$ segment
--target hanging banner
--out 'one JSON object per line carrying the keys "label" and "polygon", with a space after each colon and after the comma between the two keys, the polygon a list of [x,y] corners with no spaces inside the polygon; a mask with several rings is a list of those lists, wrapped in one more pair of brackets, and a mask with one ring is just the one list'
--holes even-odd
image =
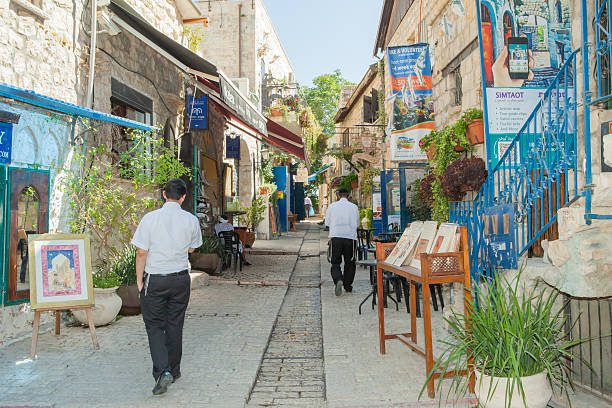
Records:
{"label": "hanging banner", "polygon": [[207,129],[207,97],[208,96],[204,95],[194,101],[194,98],[190,96],[188,99],[187,109],[189,129]]}
{"label": "hanging banner", "polygon": [[234,138],[227,135],[226,136],[226,158],[229,159],[240,159],[240,137],[234,137]]}
{"label": "hanging banner", "polygon": [[[479,29],[484,90],[486,95],[487,141],[487,153],[490,169],[495,166],[527,119],[571,52],[571,32],[569,0],[558,0],[554,2],[547,0],[480,0],[479,16],[480,20]],[[528,147],[518,146],[519,151]]]}
{"label": "hanging banner", "polygon": [[392,161],[423,160],[427,158],[425,152],[421,151],[419,144],[420,140],[431,132],[435,127],[432,93],[432,78],[428,44],[415,44],[417,45],[389,47],[387,49],[391,82],[392,96],[389,101],[393,103],[386,133],[391,145],[390,155]]}
{"label": "hanging banner", "polygon": [[373,176],[372,179],[372,210],[373,220],[382,220],[382,208],[381,185],[381,180],[380,176]]}
{"label": "hanging banner", "polygon": [[12,136],[13,124],[9,123],[0,122],[0,163],[7,164],[11,163],[12,140]]}

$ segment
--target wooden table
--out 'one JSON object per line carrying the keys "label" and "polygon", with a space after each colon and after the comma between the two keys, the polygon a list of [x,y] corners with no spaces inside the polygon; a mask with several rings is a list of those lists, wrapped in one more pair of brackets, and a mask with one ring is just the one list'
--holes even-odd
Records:
{"label": "wooden table", "polygon": [[297,221],[297,214],[290,214],[286,217],[288,217],[288,221],[290,225],[290,231],[297,231],[295,225]]}
{"label": "wooden table", "polygon": [[[418,346],[417,341],[416,313],[410,313],[411,319],[410,332],[390,334],[385,334],[382,291],[378,291],[378,305],[380,354],[386,354],[386,341],[393,339],[398,340],[426,359],[426,376],[430,373],[435,364],[433,353],[433,346],[431,326],[430,293],[430,284],[452,283],[456,282],[464,285],[464,303],[465,311],[467,315],[467,300],[471,298],[470,284],[468,242],[467,231],[466,227],[461,227],[461,247],[460,252],[429,254],[421,254],[421,269],[408,266],[399,267],[381,260],[386,257],[381,256],[382,248],[392,244],[377,244],[380,250],[377,254],[377,285],[381,288],[383,271],[389,271],[405,278],[409,281],[410,289],[410,311],[416,311],[416,284],[421,284],[423,295],[423,317],[425,344],[425,348]],[[435,397],[434,380],[440,377],[441,373],[437,371],[426,384],[429,397]],[[443,377],[468,374],[465,370],[458,373],[449,370]],[[469,390],[473,392],[473,379],[471,377]]]}

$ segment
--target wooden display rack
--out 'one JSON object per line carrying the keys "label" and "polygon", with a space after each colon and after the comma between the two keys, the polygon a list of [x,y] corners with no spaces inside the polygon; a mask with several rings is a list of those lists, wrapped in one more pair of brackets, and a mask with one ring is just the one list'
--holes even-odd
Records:
{"label": "wooden display rack", "polygon": [[[383,271],[387,271],[405,278],[410,282],[410,305],[411,331],[406,333],[386,334],[384,324],[383,290],[378,290],[378,306],[380,353],[386,354],[386,341],[391,339],[398,340],[426,359],[426,377],[435,366],[431,325],[430,294],[429,284],[460,283],[464,286],[464,305],[466,316],[468,312],[467,302],[471,297],[471,290],[467,227],[460,227],[461,242],[459,252],[454,252],[430,254],[422,253],[420,257],[421,265],[420,269],[408,265],[399,267],[384,261],[391,252],[396,243],[377,243],[376,251],[377,265],[377,284],[379,288],[383,288]],[[416,310],[416,284],[422,285],[423,315],[425,348],[420,347],[417,343],[416,313],[411,312]],[[474,389],[474,378],[466,369],[459,372],[447,371],[443,377],[470,375],[469,388],[472,393]],[[429,397],[435,397],[434,380],[442,376],[440,372],[435,372],[426,384]]]}

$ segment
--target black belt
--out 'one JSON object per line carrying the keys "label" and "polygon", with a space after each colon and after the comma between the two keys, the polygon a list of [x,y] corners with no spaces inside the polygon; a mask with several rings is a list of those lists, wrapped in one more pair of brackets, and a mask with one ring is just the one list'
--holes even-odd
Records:
{"label": "black belt", "polygon": [[150,274],[145,272],[144,274],[145,278],[146,276],[153,277],[164,277],[177,276],[184,275],[188,274],[188,270],[187,269],[177,272],[162,274]]}

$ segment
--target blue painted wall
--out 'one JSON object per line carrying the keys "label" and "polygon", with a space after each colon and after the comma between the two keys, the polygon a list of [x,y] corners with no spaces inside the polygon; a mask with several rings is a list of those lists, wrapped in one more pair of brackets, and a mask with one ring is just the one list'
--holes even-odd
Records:
{"label": "blue painted wall", "polygon": [[288,168],[285,166],[281,166],[277,167],[273,167],[274,180],[278,191],[283,191],[283,198],[278,201],[280,221],[279,230],[285,232],[287,231],[287,226],[288,222],[287,218],[288,212],[287,197],[289,192],[288,189],[289,180],[288,179]]}

